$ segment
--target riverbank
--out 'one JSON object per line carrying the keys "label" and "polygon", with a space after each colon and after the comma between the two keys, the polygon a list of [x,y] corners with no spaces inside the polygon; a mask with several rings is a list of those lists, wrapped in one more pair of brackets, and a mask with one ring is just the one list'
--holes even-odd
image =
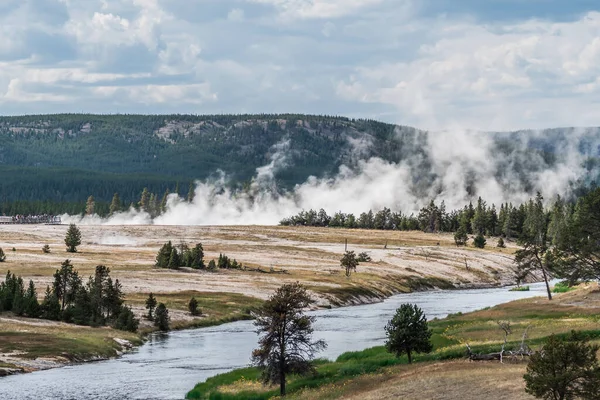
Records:
{"label": "riverbank", "polygon": [[[479,399],[486,393],[490,398],[529,399],[523,390],[522,377],[526,364],[518,360],[508,360],[502,364],[496,362],[470,363],[464,359],[466,342],[476,351],[488,352],[499,351],[505,335],[498,325],[498,321],[510,322],[511,334],[507,336],[508,348],[520,346],[523,334],[527,330],[527,344],[534,348],[539,347],[545,338],[551,334],[565,334],[574,329],[582,331],[595,340],[600,342],[600,289],[597,284],[588,284],[575,291],[556,295],[553,302],[541,297],[520,300],[465,314],[459,313],[430,321],[434,349],[431,354],[416,356],[416,365],[408,366],[405,356],[398,359],[387,353],[383,347],[376,347],[357,352],[343,354],[334,361],[321,361],[317,363],[317,375],[307,378],[291,377],[288,384],[289,399],[327,399],[342,398],[371,399],[402,398]],[[276,396],[278,388],[261,386],[258,372],[254,367],[216,376],[197,386],[186,396],[191,399],[204,399],[221,395],[229,400],[240,399],[266,399]],[[438,391],[434,397],[423,396],[423,390]]]}
{"label": "riverbank", "polygon": [[[126,298],[141,322],[139,341],[154,330],[151,323],[142,318],[145,300],[150,292],[169,307],[173,330],[203,327],[249,318],[252,309],[262,303],[279,285],[297,281],[307,286],[317,300],[316,307],[325,308],[367,304],[381,301],[395,294],[434,289],[453,289],[502,286],[512,282],[512,254],[517,247],[509,242],[507,250],[490,246],[485,250],[455,247],[452,235],[415,232],[373,231],[301,227],[287,227],[81,226],[83,242],[75,254],[64,252],[65,226],[4,226],[0,227],[1,247],[8,248],[6,261],[0,264],[2,275],[8,270],[26,280],[33,280],[40,294],[51,282],[53,273],[68,256],[83,278],[92,274],[96,265],[107,265],[111,270],[111,276],[121,282]],[[118,331],[109,330],[98,340],[98,331],[82,329],[80,335],[72,336],[76,346],[60,345],[65,337],[72,337],[69,325],[46,321],[21,319],[5,314],[12,321],[8,324],[1,321],[0,359],[5,371],[28,371],[117,356],[126,350],[111,338],[123,339]],[[157,251],[167,240],[192,244],[203,243],[206,261],[217,258],[222,253],[243,263],[249,269],[241,270],[196,271],[188,269],[176,270],[161,270],[153,267]],[[350,250],[369,253],[373,261],[361,263],[349,280],[338,263],[347,241]],[[187,305],[192,296],[196,298],[204,315],[198,319],[189,315]],[[42,359],[36,364],[37,350],[26,343],[40,343],[39,347],[45,347]],[[40,341],[36,331],[42,322],[50,329]],[[50,246],[50,254],[41,250],[46,243]]]}
{"label": "riverbank", "polygon": [[[0,315],[0,377],[20,373],[25,373],[87,362],[94,362],[118,357],[144,343],[149,335],[157,331],[152,323],[143,317],[145,310],[143,304],[147,294],[136,294],[127,296],[127,304],[132,306],[140,320],[140,328],[138,333],[130,333],[106,327],[95,328],[40,319],[21,318],[8,314]],[[237,294],[223,293],[205,293],[192,291],[157,295],[158,300],[165,303],[170,310],[172,330],[179,330],[213,326],[252,318],[251,311],[262,304],[262,300]],[[203,315],[193,318],[187,310],[187,303],[192,296],[196,298]]]}

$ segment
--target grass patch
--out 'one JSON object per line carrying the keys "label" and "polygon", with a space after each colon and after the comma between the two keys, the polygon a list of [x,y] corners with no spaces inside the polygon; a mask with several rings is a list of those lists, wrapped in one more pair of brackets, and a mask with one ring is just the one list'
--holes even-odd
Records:
{"label": "grass patch", "polygon": [[38,320],[30,320],[23,318],[18,319],[3,320],[0,324],[0,353],[22,352],[21,358],[34,359],[41,357],[52,357],[61,356],[71,360],[78,361],[94,358],[103,358],[114,357],[123,349],[113,338],[125,339],[137,346],[143,342],[138,335],[105,327],[94,328],[54,322],[42,323],[37,323]]}
{"label": "grass patch", "polygon": [[553,293],[566,293],[572,291],[576,289],[576,287],[572,286],[570,286],[568,282],[565,281],[555,284],[552,290]]}
{"label": "grass patch", "polygon": [[511,292],[521,292],[530,291],[530,286],[521,286],[519,287],[515,287],[510,289]]}

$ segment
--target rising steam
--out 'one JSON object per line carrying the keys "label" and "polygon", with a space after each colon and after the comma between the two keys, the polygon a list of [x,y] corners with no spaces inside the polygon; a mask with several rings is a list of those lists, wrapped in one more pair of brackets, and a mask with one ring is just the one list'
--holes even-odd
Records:
{"label": "rising steam", "polygon": [[[232,191],[224,174],[217,179],[196,183],[194,200],[191,204],[173,194],[168,197],[166,212],[153,220],[148,214],[132,209],[103,220],[98,217],[63,217],[67,221],[95,224],[224,225],[244,225],[248,224],[271,225],[302,210],[323,208],[330,214],[340,211],[357,215],[370,209],[377,210],[386,207],[409,214],[414,213],[431,200],[445,201],[447,210],[459,208],[480,196],[490,203],[499,204],[505,202],[521,203],[539,191],[548,199],[561,195],[568,195],[571,183],[587,175],[583,163],[588,156],[597,156],[600,140],[597,130],[582,129],[565,132],[556,142],[560,148],[554,151],[556,159],[550,164],[536,152],[530,151],[532,140],[544,140],[545,132],[527,132],[511,134],[493,134],[465,131],[427,133],[421,132],[410,141],[405,140],[405,152],[400,163],[388,162],[376,157],[360,160],[372,144],[369,136],[348,138],[348,147],[354,149],[357,161],[351,166],[342,166],[336,176],[321,178],[311,177],[288,192],[278,191],[275,179],[277,172],[288,167],[290,144],[288,139],[273,146],[270,163],[257,169],[249,191]],[[499,141],[511,146],[511,151],[499,151]],[[583,140],[590,145],[588,154],[580,149]]]}

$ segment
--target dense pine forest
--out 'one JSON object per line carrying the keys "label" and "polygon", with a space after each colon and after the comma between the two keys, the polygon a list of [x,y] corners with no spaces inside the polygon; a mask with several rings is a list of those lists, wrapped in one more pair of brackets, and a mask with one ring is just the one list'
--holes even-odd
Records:
{"label": "dense pine forest", "polygon": [[[96,213],[108,215],[113,194],[118,193],[121,207],[137,204],[144,188],[162,199],[164,193],[177,191],[183,198],[187,195],[190,183],[226,175],[229,187],[243,190],[255,175],[257,168],[269,164],[277,152],[284,151],[287,159],[274,175],[278,190],[289,190],[310,176],[327,177],[337,174],[342,164],[354,169],[361,160],[377,157],[389,162],[404,163],[411,168],[414,182],[417,187],[429,188],[435,177],[429,147],[436,138],[426,131],[369,120],[358,120],[339,117],[299,115],[108,115],[63,114],[0,117],[0,215],[59,213],[79,214],[85,211],[87,197],[94,196]],[[577,188],[591,186],[599,177],[598,129],[556,129],[540,132],[472,133],[475,144],[483,134],[492,139],[492,153],[498,155],[495,174],[509,177],[525,190],[531,187],[531,174],[551,168],[564,156],[563,150],[576,131],[578,150],[587,172],[574,184]],[[475,167],[472,172],[473,179],[477,179],[478,172]]]}

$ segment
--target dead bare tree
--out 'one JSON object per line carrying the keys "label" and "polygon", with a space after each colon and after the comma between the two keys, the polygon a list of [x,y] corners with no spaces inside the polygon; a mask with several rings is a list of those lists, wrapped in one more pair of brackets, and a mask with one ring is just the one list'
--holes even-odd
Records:
{"label": "dead bare tree", "polygon": [[528,331],[531,326],[527,326],[523,333],[519,349],[515,350],[506,350],[508,342],[508,335],[512,334],[512,329],[509,321],[497,321],[498,325],[504,334],[504,340],[500,352],[490,353],[485,354],[479,353],[474,353],[468,343],[466,343],[468,357],[470,361],[488,361],[499,360],[502,364],[506,355],[509,356],[512,360],[520,356],[521,360],[525,357],[529,356],[533,353],[527,344],[526,341],[528,337]]}

